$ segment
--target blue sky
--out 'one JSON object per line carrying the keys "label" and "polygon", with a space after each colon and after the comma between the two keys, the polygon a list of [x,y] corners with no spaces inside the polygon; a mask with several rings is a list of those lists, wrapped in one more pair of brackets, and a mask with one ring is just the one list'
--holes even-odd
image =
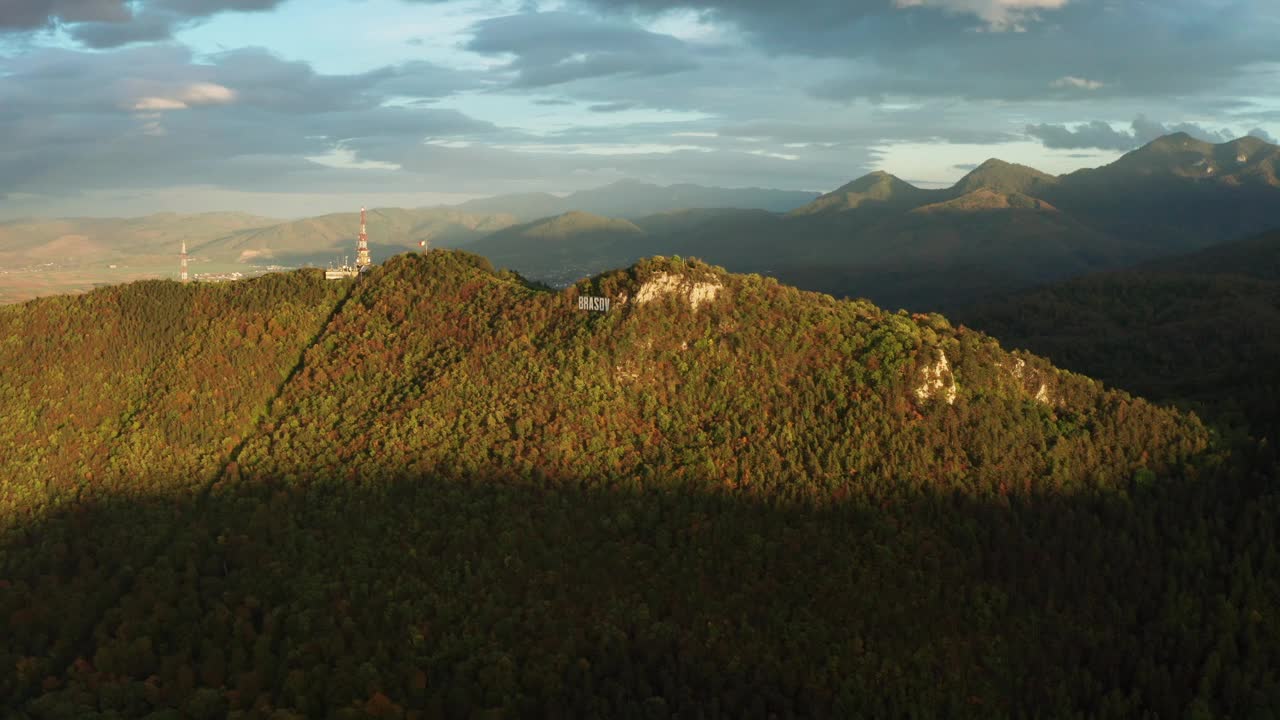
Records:
{"label": "blue sky", "polygon": [[39,215],[131,215],[159,211],[241,210],[285,218],[361,205],[429,205],[502,192],[577,190],[623,179],[826,191],[877,168],[924,186],[947,185],[990,156],[1059,173],[1104,163],[1166,131],[1183,130],[1215,142],[1250,133],[1271,139],[1280,133],[1280,46],[1280,5],[1270,0],[701,0],[133,0],[8,0],[0,9],[0,168],[0,218]]}

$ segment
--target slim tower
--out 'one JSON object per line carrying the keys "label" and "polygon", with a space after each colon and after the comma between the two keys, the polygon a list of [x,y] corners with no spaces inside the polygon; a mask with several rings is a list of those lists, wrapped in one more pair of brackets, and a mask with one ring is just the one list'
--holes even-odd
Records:
{"label": "slim tower", "polygon": [[366,272],[371,266],[371,261],[368,248],[368,238],[366,228],[366,210],[362,206],[360,229],[358,241],[356,264],[357,271],[361,273]]}
{"label": "slim tower", "polygon": [[188,270],[188,258],[186,245],[184,240],[182,244],[181,257],[181,267],[180,278],[182,283],[187,283],[189,279]]}

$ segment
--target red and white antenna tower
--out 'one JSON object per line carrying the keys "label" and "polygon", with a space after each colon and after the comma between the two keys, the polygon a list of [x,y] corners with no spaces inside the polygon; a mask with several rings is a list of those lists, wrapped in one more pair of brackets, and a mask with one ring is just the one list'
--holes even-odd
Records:
{"label": "red and white antenna tower", "polygon": [[358,241],[356,264],[357,271],[362,273],[367,271],[371,266],[371,261],[368,248],[368,237],[366,227],[366,211],[363,206],[361,209],[361,220]]}
{"label": "red and white antenna tower", "polygon": [[181,282],[185,283],[189,281],[188,268],[188,258],[186,244],[183,240],[181,255],[181,269],[180,276]]}

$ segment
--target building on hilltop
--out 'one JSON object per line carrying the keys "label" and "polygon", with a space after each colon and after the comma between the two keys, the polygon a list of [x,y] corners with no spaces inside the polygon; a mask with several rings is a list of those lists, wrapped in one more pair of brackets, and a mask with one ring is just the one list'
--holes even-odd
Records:
{"label": "building on hilltop", "polygon": [[366,210],[363,206],[361,210],[360,229],[358,237],[356,262],[354,266],[348,264],[345,260],[340,267],[330,267],[325,274],[326,279],[334,280],[359,277],[373,269],[368,247],[368,238],[366,226]]}

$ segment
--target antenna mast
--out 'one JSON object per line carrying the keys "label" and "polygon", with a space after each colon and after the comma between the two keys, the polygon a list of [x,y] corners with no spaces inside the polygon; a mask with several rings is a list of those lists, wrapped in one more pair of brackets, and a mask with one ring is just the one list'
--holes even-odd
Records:
{"label": "antenna mast", "polygon": [[358,241],[356,264],[357,271],[361,273],[365,272],[371,267],[371,261],[368,248],[368,237],[366,227],[366,209],[362,206],[360,229]]}

